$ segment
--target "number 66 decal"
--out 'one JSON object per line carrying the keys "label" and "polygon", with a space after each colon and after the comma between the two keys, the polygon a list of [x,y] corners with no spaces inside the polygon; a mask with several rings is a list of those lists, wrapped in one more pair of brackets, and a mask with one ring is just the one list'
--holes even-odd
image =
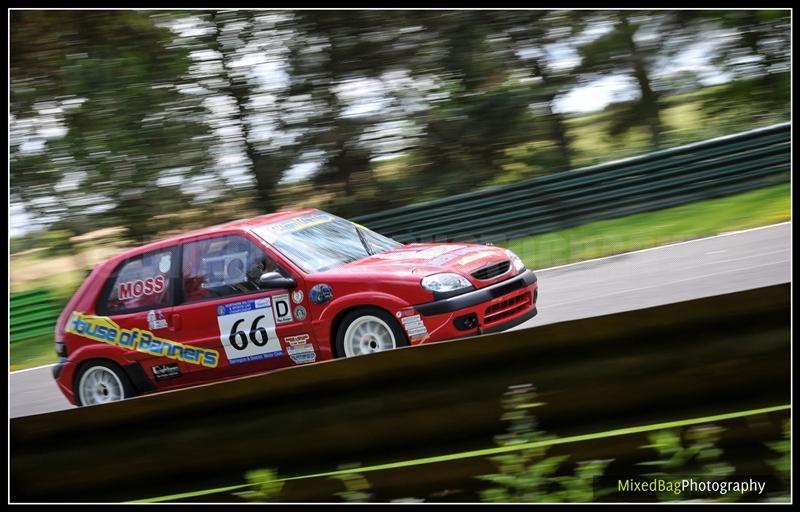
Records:
{"label": "number 66 decal", "polygon": [[[260,315],[253,320],[249,334],[249,339],[255,346],[262,347],[266,345],[269,340],[269,337],[266,328],[258,326],[260,320],[264,319],[266,315]],[[237,330],[239,325],[246,320],[242,318],[234,322],[229,338],[231,345],[238,350],[243,350],[247,347],[248,341],[248,337],[245,331],[241,330]],[[241,345],[236,342],[237,336],[241,341]]]}
{"label": "number 66 decal", "polygon": [[279,356],[283,353],[275,329],[275,313],[273,309],[276,305],[266,296],[265,298],[227,304],[219,306],[217,310],[217,318],[220,330],[220,340],[231,364],[245,363]]}

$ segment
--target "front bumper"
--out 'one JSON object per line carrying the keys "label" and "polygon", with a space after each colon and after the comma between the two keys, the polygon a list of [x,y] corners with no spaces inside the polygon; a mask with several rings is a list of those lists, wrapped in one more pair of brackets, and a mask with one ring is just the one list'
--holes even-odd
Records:
{"label": "front bumper", "polygon": [[531,270],[525,270],[520,274],[513,278],[491,286],[452,297],[414,306],[425,325],[429,334],[421,343],[432,342],[478,334],[497,332],[519,325],[537,314],[536,302],[538,298],[538,285],[536,275]]}

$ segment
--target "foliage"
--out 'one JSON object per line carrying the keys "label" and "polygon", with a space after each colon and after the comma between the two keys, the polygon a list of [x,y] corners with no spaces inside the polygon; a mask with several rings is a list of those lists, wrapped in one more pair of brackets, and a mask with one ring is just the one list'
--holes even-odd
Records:
{"label": "foliage", "polygon": [[[650,443],[642,448],[653,449],[657,452],[657,459],[640,463],[640,465],[650,470],[642,475],[649,478],[657,478],[679,485],[682,479],[689,478],[706,481],[721,481],[734,473],[734,468],[722,459],[723,451],[717,446],[724,429],[712,424],[705,424],[689,428],[686,432],[684,441],[679,432],[674,430],[662,430],[652,433],[649,437]],[[671,492],[662,492],[657,494],[660,501],[686,500],[694,497],[685,492],[678,494]],[[728,493],[720,497],[717,501],[732,501],[743,497],[738,493]]]}
{"label": "foliage", "polygon": [[151,15],[137,11],[16,11],[11,12],[10,86],[11,90],[11,194],[45,222],[63,220],[76,235],[100,226],[126,225],[133,239],[156,234],[161,226],[153,218],[190,199],[180,184],[190,170],[198,170],[208,161],[203,142],[206,132],[198,102],[177,92],[189,64],[188,56],[172,47],[173,33],[157,25]]}
{"label": "foliage", "polygon": [[769,449],[778,454],[778,457],[768,460],[769,465],[773,468],[783,488],[783,492],[781,494],[771,497],[770,501],[786,502],[790,501],[791,479],[791,424],[790,420],[786,420],[783,425],[782,439],[778,441],[767,443]]}
{"label": "foliage", "polygon": [[[36,227],[55,226],[78,235],[102,227],[125,226],[127,239],[142,241],[189,225],[186,208],[217,215],[221,209],[233,218],[239,208],[266,212],[303,203],[351,216],[541,174],[773,122],[789,118],[789,11],[513,11],[17,11],[10,13],[10,160],[12,205],[23,205]],[[577,123],[559,108],[559,102],[578,88],[593,86],[600,77],[624,79],[635,86],[637,96]],[[706,40],[712,63],[733,79],[711,93],[692,96],[705,78],[694,71],[670,67],[676,56]],[[671,122],[676,114],[692,117],[684,122]]]}
{"label": "foliage", "polygon": [[[346,502],[356,503],[361,502],[369,502],[372,495],[371,490],[371,486],[367,479],[360,473],[349,472],[331,477],[331,479],[340,481],[344,486],[344,490],[334,494]],[[340,466],[340,469],[352,469],[358,466],[348,465]]]}
{"label": "foliage", "polygon": [[535,445],[554,439],[553,435],[539,429],[537,419],[530,410],[544,404],[537,402],[534,387],[527,385],[510,386],[503,400],[504,413],[502,419],[509,422],[507,432],[495,437],[498,446],[534,445],[490,458],[498,465],[499,472],[477,477],[495,485],[480,492],[483,502],[514,502],[518,503],[547,502],[589,502],[608,491],[594,491],[595,480],[602,475],[610,460],[598,460],[579,462],[572,474],[564,474],[564,464],[569,459],[569,455],[547,456],[548,447]]}
{"label": "foliage", "polygon": [[283,490],[284,482],[278,478],[277,471],[270,469],[261,469],[247,472],[245,476],[248,482],[249,486],[247,490],[235,493],[238,496],[252,502],[267,502],[278,501]]}

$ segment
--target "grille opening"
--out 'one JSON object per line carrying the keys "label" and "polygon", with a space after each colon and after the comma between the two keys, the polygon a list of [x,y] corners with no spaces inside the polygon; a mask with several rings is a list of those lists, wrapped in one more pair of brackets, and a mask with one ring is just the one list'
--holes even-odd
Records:
{"label": "grille opening", "polygon": [[475,278],[481,280],[487,280],[501,275],[507,272],[510,267],[510,260],[506,260],[498,263],[490,263],[472,272],[471,275]]}
{"label": "grille opening", "polygon": [[531,292],[526,292],[488,307],[486,308],[485,312],[484,325],[488,325],[502,320],[515,315],[528,308],[531,304]]}

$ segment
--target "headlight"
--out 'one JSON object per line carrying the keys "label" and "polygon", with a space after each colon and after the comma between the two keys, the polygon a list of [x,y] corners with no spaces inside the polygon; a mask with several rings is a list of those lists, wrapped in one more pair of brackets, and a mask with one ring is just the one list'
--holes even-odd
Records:
{"label": "headlight", "polygon": [[424,277],[421,282],[422,287],[432,292],[448,292],[470,287],[471,283],[461,275],[453,273],[440,273]]}
{"label": "headlight", "polygon": [[506,250],[506,253],[511,261],[513,267],[517,273],[525,269],[525,265],[522,261],[514,252],[510,250]]}

